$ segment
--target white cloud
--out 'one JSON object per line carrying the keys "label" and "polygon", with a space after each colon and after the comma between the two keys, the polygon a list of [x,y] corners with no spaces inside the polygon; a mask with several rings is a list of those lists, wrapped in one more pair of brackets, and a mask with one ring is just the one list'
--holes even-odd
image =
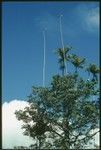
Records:
{"label": "white cloud", "polygon": [[[33,142],[33,140],[32,139],[28,137],[23,135],[23,129],[22,131],[21,126],[23,123],[22,121],[18,121],[16,118],[15,113],[14,115],[15,110],[24,109],[27,105],[28,107],[28,103],[26,101],[16,100],[12,100],[14,101],[6,102],[4,103],[2,107],[2,135],[3,145],[3,149],[13,148],[15,146],[28,146],[32,144]],[[99,144],[99,134],[98,132],[96,136],[95,134],[95,142],[98,146]],[[94,148],[92,147],[90,147],[94,145],[89,145],[90,148]]]}
{"label": "white cloud", "polygon": [[[95,132],[98,132],[95,136],[94,140],[90,140],[93,142],[91,143],[95,143],[95,145],[100,145],[99,136],[100,136],[98,131],[100,130],[97,128],[93,130],[92,129],[91,134],[97,133]],[[90,148],[93,148],[93,144],[92,147]]]}
{"label": "white cloud", "polygon": [[14,115],[15,110],[24,109],[24,107],[28,105],[28,103],[24,101],[17,100],[13,100],[13,101],[8,102],[10,103],[5,102],[3,105],[2,110],[2,133],[3,149],[12,148],[15,146],[28,146],[34,142],[28,137],[23,135],[23,130],[21,129],[21,125],[23,124],[22,122],[17,120],[15,114]]}
{"label": "white cloud", "polygon": [[78,19],[80,24],[82,25],[83,29],[94,33],[97,31],[99,31],[99,6],[98,5],[94,5],[90,3],[85,3],[87,4],[82,4],[78,5],[78,6],[75,11],[77,12],[77,18],[78,16],[77,20]]}
{"label": "white cloud", "polygon": [[88,28],[88,30],[93,31],[94,31],[99,28],[99,8],[97,7],[95,8],[94,8],[88,11],[87,15],[85,17],[85,23]]}

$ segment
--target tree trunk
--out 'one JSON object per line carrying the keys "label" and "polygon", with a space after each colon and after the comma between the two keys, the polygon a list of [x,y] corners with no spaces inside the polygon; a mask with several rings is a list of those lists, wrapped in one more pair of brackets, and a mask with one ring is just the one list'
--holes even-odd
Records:
{"label": "tree trunk", "polygon": [[[69,122],[68,122],[68,116],[69,114],[67,115],[67,108],[65,104],[65,100],[63,104],[63,112],[64,112],[64,121],[63,121],[63,124],[64,124],[64,134],[65,134],[65,139],[67,140],[65,141],[65,149],[70,149],[70,144],[69,144],[70,137],[69,137]],[[69,112],[68,112],[69,113]]]}
{"label": "tree trunk", "polygon": [[63,67],[62,72],[62,76],[66,75],[65,74],[65,71]]}

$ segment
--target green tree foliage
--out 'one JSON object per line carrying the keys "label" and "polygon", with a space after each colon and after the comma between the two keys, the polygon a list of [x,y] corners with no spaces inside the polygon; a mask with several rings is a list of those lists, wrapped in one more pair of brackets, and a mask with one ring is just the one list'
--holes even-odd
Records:
{"label": "green tree foliage", "polygon": [[[93,134],[90,134],[90,131],[98,127],[99,114],[98,101],[92,101],[92,96],[96,94],[97,96],[98,94],[98,90],[94,88],[96,86],[97,82],[90,81],[90,82],[86,81],[86,83],[83,79],[79,78],[76,80],[74,80],[78,77],[74,75],[63,76],[65,77],[57,76],[57,75],[53,77],[52,83],[50,88],[39,88],[33,87],[32,93],[29,98],[29,107],[25,107],[25,110],[22,110],[16,111],[16,117],[24,122],[24,124],[22,127],[24,130],[24,135],[30,136],[31,137],[36,141],[34,145],[34,148],[59,148],[63,149],[76,148],[79,144],[79,148],[83,148],[83,147],[93,136]],[[46,138],[50,138],[49,142]],[[76,85],[76,90],[75,88]]]}
{"label": "green tree foliage", "polygon": [[79,72],[78,71],[77,72],[78,68],[83,68],[83,67],[85,63],[85,58],[81,58],[74,54],[73,54],[70,56],[71,60],[70,60],[73,65],[74,65],[75,69],[75,73]]}
{"label": "green tree foliage", "polygon": [[68,55],[69,51],[73,48],[72,47],[68,47],[70,46],[66,47],[63,49],[61,48],[57,49],[56,53],[58,56],[58,62],[60,66],[60,70],[62,71],[62,75],[65,75],[66,73],[66,69],[65,62],[68,62],[69,60],[69,53]]}
{"label": "green tree foliage", "polygon": [[89,77],[91,73],[93,76],[92,80],[97,80],[97,75],[100,71],[100,70],[95,64],[91,64],[87,67],[86,71],[87,69]]}
{"label": "green tree foliage", "polygon": [[[63,62],[63,65],[62,76],[58,75],[53,76],[52,78],[51,85],[48,87],[32,87],[32,92],[28,98],[28,100],[29,106],[25,107],[25,109],[24,110],[20,110],[15,112],[17,119],[23,121],[23,126],[21,127],[25,130],[23,134],[32,138],[33,140],[33,144],[28,148],[33,149],[69,149],[73,148],[76,149],[80,149],[85,148],[85,146],[94,136],[98,131],[96,133],[92,133],[91,131],[99,127],[99,93],[98,80],[94,80],[90,79],[91,80],[86,80],[81,77],[80,76],[77,71],[77,68],[83,68],[83,67],[85,60],[80,58],[75,55],[70,55],[73,57],[69,57],[70,62],[72,62],[76,68],[76,73],[68,74],[69,75],[64,74],[64,71],[65,67]],[[64,61],[64,56],[61,49],[58,50],[60,58],[59,62],[61,68],[61,64],[60,62]],[[90,70],[93,74],[94,73],[91,68]],[[95,72],[98,73],[96,69],[95,68]],[[66,59],[68,60],[67,56]]]}

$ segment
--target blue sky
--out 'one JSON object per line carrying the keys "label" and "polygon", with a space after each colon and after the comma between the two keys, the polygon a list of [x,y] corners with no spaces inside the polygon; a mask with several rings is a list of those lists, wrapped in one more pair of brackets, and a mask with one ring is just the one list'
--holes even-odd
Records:
{"label": "blue sky", "polygon": [[[43,53],[43,37],[42,32],[45,27],[47,28],[46,35],[46,79],[45,84],[49,85],[52,76],[58,73],[58,69],[57,58],[54,52],[57,48],[62,47],[60,38],[59,25],[59,18],[60,14],[63,14],[62,23],[63,34],[64,42],[64,46],[69,45],[73,47],[72,53],[75,53],[80,56],[86,58],[88,63],[94,63],[99,65],[99,2],[3,2],[2,11],[2,71],[2,91],[3,101],[9,101],[15,99],[26,100],[27,96],[31,93],[31,88],[33,85],[38,86],[42,86],[42,75]],[[68,69],[70,71],[71,69],[71,65]]]}

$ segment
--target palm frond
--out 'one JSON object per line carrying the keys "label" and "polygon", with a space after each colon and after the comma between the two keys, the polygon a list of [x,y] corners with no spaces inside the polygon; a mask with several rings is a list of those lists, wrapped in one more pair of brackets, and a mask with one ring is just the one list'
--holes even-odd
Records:
{"label": "palm frond", "polygon": [[96,73],[95,74],[100,72],[100,69],[94,64],[90,64],[88,68],[86,70],[92,73]]}

